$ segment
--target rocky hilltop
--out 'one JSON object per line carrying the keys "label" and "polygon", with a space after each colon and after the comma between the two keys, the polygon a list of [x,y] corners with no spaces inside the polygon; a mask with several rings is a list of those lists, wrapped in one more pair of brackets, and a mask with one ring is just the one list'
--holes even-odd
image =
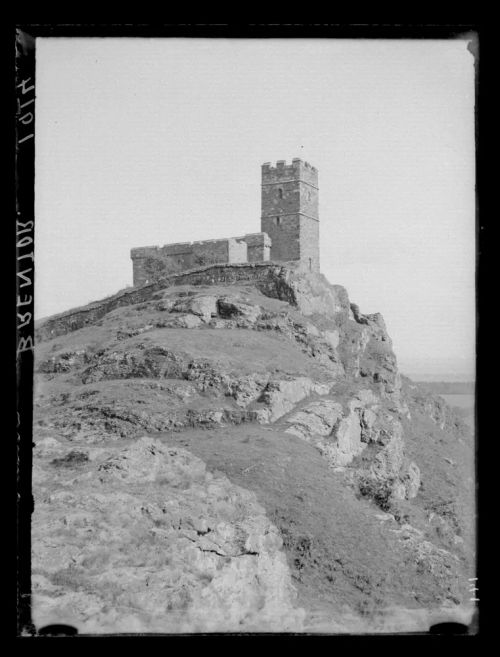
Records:
{"label": "rocky hilltop", "polygon": [[444,401],[401,376],[382,316],[363,314],[340,285],[332,285],[320,274],[307,274],[291,264],[257,263],[206,267],[165,278],[42,321],[37,327],[34,424],[33,613],[36,626],[65,621],[83,632],[210,632],[214,631],[351,632],[427,629],[429,622],[470,618],[468,577],[474,576],[474,449],[469,429]]}

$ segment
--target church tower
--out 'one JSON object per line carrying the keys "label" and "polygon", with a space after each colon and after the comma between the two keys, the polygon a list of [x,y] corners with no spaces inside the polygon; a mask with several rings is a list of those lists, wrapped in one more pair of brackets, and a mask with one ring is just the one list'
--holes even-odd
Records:
{"label": "church tower", "polygon": [[270,257],[271,261],[300,261],[307,271],[319,272],[319,227],[318,204],[318,173],[317,169],[301,159],[295,158],[289,166],[284,160],[277,161],[275,168],[269,163],[262,164],[262,198],[261,231],[267,233],[272,241]]}

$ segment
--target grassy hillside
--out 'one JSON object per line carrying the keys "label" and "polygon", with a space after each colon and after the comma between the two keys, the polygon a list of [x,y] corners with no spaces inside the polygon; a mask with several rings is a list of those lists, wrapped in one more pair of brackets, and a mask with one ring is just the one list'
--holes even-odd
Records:
{"label": "grassy hillside", "polygon": [[[313,297],[307,300],[308,316],[274,285],[268,297],[250,284],[238,285],[183,285],[152,290],[151,297],[106,310],[91,304],[98,319],[75,330],[53,321],[37,348],[34,433],[34,624],[65,621],[85,631],[102,632],[127,626],[139,631],[307,631],[350,632],[425,629],[431,621],[469,618],[467,578],[474,575],[474,515],[473,442],[469,430],[444,401],[399,376],[383,320],[346,309],[345,294],[325,286],[318,294],[323,304],[341,293],[342,303],[320,312]],[[313,280],[311,290],[327,285]]]}

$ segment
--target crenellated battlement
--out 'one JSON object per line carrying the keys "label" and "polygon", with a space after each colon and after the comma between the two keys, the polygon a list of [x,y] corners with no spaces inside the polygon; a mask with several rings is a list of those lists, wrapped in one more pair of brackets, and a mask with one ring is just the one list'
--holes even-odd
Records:
{"label": "crenellated battlement", "polygon": [[274,166],[269,163],[262,164],[262,185],[272,185],[280,183],[285,184],[297,181],[301,181],[317,188],[318,184],[318,172],[316,168],[309,163],[299,158],[294,158],[291,164],[287,164],[285,160],[278,160]]}
{"label": "crenellated battlement", "polygon": [[287,165],[286,160],[277,160],[275,167],[269,162],[262,164],[262,170],[268,172],[266,171],[279,170],[279,171],[286,170],[298,170],[303,166],[304,168],[309,169],[314,172],[318,172],[317,171],[316,167],[312,166],[309,162],[305,161],[300,158],[294,158],[291,164]]}
{"label": "crenellated battlement", "polygon": [[162,246],[155,246],[139,247],[131,249],[131,258],[161,257],[168,255],[180,255],[189,253],[192,249],[192,242],[186,242],[184,243],[174,243]]}

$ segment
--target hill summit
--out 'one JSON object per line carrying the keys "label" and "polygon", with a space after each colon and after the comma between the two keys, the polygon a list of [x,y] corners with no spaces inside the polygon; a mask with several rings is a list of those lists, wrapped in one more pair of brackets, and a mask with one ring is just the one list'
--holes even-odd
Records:
{"label": "hill summit", "polygon": [[426,629],[433,622],[471,618],[467,577],[474,577],[474,452],[471,431],[444,401],[400,375],[382,315],[364,315],[340,285],[331,285],[321,273],[303,271],[299,263],[249,262],[240,264],[210,265],[166,276],[160,271],[146,284],[40,322],[37,327],[34,423],[33,610],[35,626],[66,622],[83,632],[372,632]]}

